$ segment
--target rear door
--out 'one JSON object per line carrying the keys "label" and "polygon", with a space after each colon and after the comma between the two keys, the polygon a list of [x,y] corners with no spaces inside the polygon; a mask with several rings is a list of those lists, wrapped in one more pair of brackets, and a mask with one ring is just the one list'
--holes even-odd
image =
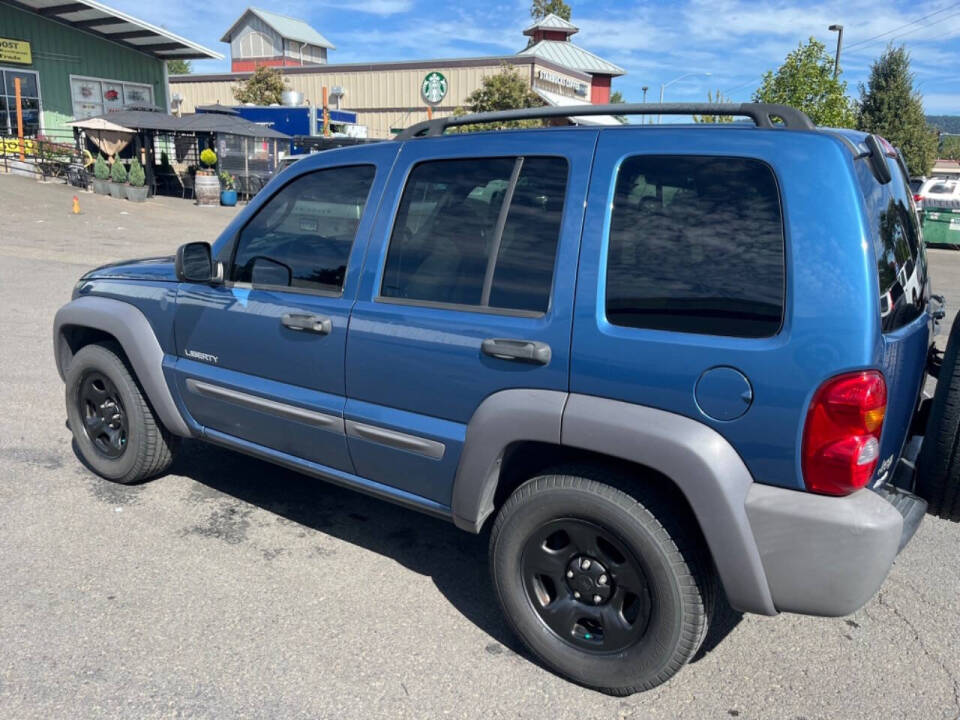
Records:
{"label": "rear door", "polygon": [[364,250],[376,210],[376,204],[397,149],[395,144],[385,143],[329,155],[329,162],[293,176],[273,193],[238,232],[230,245],[223,284],[185,284],[180,287],[175,326],[178,358],[173,370],[179,392],[192,417],[215,438],[218,433],[340,470],[353,471],[343,430],[344,382],[344,356],[349,313],[356,294]]}
{"label": "rear door", "polygon": [[500,135],[458,136],[406,142],[393,170],[370,245],[357,302],[352,314],[347,346],[347,404],[345,412],[349,447],[358,474],[446,506],[451,503],[451,488],[468,423],[483,399],[506,388],[567,389],[573,300],[581,225],[596,132],[533,131]]}

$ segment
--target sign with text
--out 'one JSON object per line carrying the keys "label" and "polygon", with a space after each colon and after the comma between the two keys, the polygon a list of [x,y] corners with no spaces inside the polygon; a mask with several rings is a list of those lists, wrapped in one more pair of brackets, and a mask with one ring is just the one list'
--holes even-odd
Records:
{"label": "sign with text", "polygon": [[4,62],[22,64],[32,64],[32,57],[30,42],[0,37],[0,63]]}
{"label": "sign with text", "polygon": [[572,90],[576,95],[586,95],[588,87],[586,83],[571,78],[557,73],[544,70],[538,70],[537,75],[537,80],[557,86],[561,88]]}

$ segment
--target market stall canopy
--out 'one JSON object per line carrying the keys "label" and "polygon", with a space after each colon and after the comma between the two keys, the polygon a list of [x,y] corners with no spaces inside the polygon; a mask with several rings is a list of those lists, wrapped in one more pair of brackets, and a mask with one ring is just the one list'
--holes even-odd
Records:
{"label": "market stall canopy", "polygon": [[[555,106],[569,106],[573,108],[576,106],[591,106],[590,102],[552,92],[534,87],[533,91],[545,100],[548,105]],[[618,119],[610,115],[575,116],[571,113],[570,120],[579,125],[610,125],[614,126],[622,124]]]}
{"label": "market stall canopy", "polygon": [[109,123],[135,131],[150,130],[168,133],[219,133],[247,137],[278,139],[289,139],[290,136],[263,125],[257,124],[237,116],[215,113],[202,113],[185,115],[180,117],[159,112],[136,110],[122,110],[69,124],[75,127],[85,127],[84,124],[95,120]]}
{"label": "market stall canopy", "polygon": [[7,4],[36,14],[75,29],[84,31],[162,60],[181,59],[223,59],[221,54],[153,25],[92,0],[77,0],[69,3],[64,0],[0,0],[0,4]]}
{"label": "market stall canopy", "polygon": [[98,150],[109,157],[122,151],[130,142],[137,131],[111,121],[105,117],[95,117],[68,123],[68,125],[85,131],[89,140],[96,146]]}
{"label": "market stall canopy", "polygon": [[95,117],[67,123],[68,126],[89,131],[107,131],[119,133],[132,133],[136,132],[135,130],[115,123],[103,116]]}

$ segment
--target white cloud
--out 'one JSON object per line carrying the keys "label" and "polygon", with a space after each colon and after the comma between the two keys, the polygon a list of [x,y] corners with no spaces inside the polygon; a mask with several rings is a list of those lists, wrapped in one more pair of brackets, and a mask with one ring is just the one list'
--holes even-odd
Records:
{"label": "white cloud", "polygon": [[316,2],[308,3],[305,7],[312,5],[319,5],[338,8],[346,12],[358,12],[382,16],[396,15],[409,12],[413,7],[413,0],[353,0],[349,2]]}

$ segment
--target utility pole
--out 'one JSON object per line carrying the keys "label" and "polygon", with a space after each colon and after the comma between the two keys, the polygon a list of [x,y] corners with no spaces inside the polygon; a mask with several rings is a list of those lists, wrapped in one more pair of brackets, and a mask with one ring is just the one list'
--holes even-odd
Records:
{"label": "utility pole", "polygon": [[[644,85],[646,86],[642,86],[643,98],[643,103],[646,103],[646,99],[648,88],[648,86]],[[642,121],[642,124],[649,124],[649,117],[645,116]]]}
{"label": "utility pole", "polygon": [[828,27],[830,31],[838,32],[837,44],[835,58],[835,64],[833,76],[835,80],[838,76],[839,66],[839,62],[841,51],[844,25],[835,24]]}
{"label": "utility pole", "polygon": [[[659,100],[660,104],[663,104],[665,88],[688,77],[701,75],[706,76],[712,76],[711,72],[694,71],[682,75],[673,79],[668,82],[661,84]],[[662,124],[662,115],[658,115],[657,124]]]}

